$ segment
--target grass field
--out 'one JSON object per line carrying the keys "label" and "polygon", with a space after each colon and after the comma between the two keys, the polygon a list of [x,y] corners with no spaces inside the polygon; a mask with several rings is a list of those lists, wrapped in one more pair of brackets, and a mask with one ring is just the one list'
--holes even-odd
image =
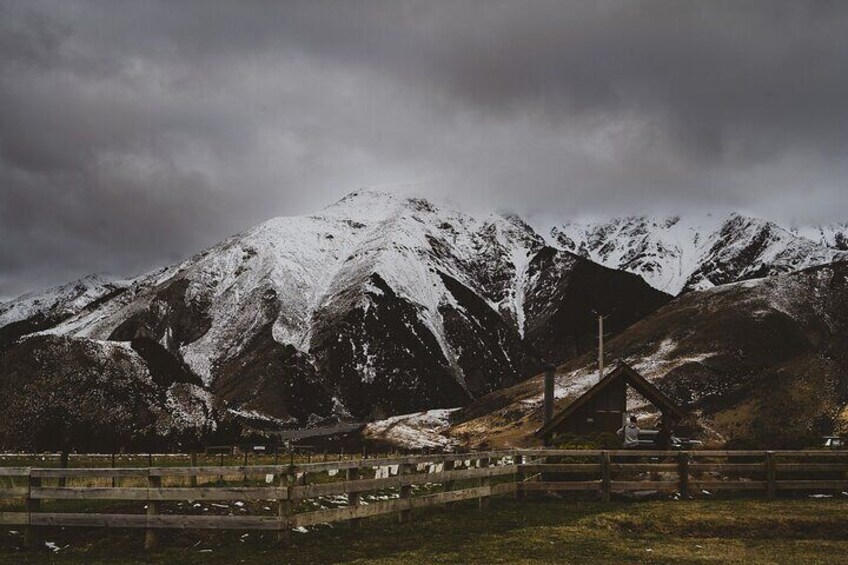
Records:
{"label": "grass field", "polygon": [[473,503],[462,503],[450,509],[436,508],[416,512],[412,524],[398,525],[394,516],[365,519],[356,531],[346,524],[330,527],[321,527],[307,533],[293,533],[290,545],[275,544],[273,534],[233,532],[161,532],[163,549],[149,556],[144,552],[142,531],[70,530],[46,530],[43,537],[63,550],[20,551],[21,534],[0,533],[0,563],[306,563],[612,563],[635,562],[658,563],[836,563],[848,556],[848,501],[841,499],[805,499],[776,501],[738,500],[623,502],[609,504],[542,499],[523,502],[503,498],[492,500],[490,511],[480,512]]}

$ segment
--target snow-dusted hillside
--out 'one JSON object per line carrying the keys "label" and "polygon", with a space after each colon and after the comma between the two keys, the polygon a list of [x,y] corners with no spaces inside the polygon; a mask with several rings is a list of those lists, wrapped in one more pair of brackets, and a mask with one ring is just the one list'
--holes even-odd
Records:
{"label": "snow-dusted hillside", "polygon": [[303,426],[330,419],[357,419],[460,406],[490,391],[510,385],[537,368],[543,359],[562,360],[593,345],[594,309],[615,313],[609,328],[618,331],[669,300],[631,274],[605,268],[549,245],[518,216],[501,214],[473,215],[422,199],[363,189],[349,195],[315,215],[273,219],[219,243],[180,264],[138,277],[122,290],[47,328],[36,327],[41,333],[85,340],[130,342],[164,387],[178,373],[180,383],[202,383],[215,401],[227,404],[222,412],[259,414],[280,425]]}
{"label": "snow-dusted hillside", "polygon": [[[620,361],[627,362],[688,411],[694,424],[699,424],[707,438],[720,441],[739,438],[773,448],[803,446],[825,434],[848,432],[848,262],[840,262],[785,274],[685,293],[606,343],[606,360],[609,367]],[[543,380],[539,376],[480,399],[456,415],[451,435],[494,444],[523,444],[534,441],[532,434],[542,424]],[[558,367],[555,393],[561,409],[598,382],[597,359],[593,351]],[[628,398],[628,409],[641,416],[656,416],[656,410],[638,396]]]}
{"label": "snow-dusted hillside", "polygon": [[701,216],[649,217],[645,216],[623,217],[600,221],[568,222],[547,227],[543,230],[552,244],[612,268],[625,270],[639,275],[655,288],[674,295],[688,291],[791,271],[847,258],[845,234],[837,225],[799,230],[785,229],[773,222],[737,214],[724,215],[708,214]]}

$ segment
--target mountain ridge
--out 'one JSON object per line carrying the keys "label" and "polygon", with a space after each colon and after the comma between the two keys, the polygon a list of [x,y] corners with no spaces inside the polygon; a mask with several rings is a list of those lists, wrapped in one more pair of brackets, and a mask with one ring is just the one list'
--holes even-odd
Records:
{"label": "mountain ridge", "polygon": [[843,247],[848,229],[843,232],[839,224],[803,228],[781,226],[775,222],[734,212],[725,214],[712,213],[688,216],[627,216],[589,221],[568,221],[543,227],[551,244],[612,268],[620,269],[640,275],[653,287],[673,295],[738,281],[788,272],[848,258],[848,251]]}
{"label": "mountain ridge", "polygon": [[[87,342],[130,342],[160,387],[191,387],[210,413],[256,414],[289,426],[305,426],[348,418],[365,419],[437,407],[452,408],[521,379],[547,360],[559,360],[591,347],[595,309],[616,311],[616,332],[670,299],[633,275],[612,270],[550,246],[519,217],[500,214],[475,216],[419,198],[359,190],[314,215],[272,219],[231,237],[178,264],[136,278],[118,294],[24,338],[9,352],[39,336],[56,336]],[[172,383],[163,372],[166,367],[186,367],[201,379],[197,384],[189,376]],[[65,350],[57,342],[45,342],[45,347]]]}

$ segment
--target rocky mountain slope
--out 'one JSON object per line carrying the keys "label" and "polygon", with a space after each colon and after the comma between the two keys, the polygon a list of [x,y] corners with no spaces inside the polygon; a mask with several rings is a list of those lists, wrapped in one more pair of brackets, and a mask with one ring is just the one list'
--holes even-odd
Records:
{"label": "rocky mountain slope", "polygon": [[794,233],[825,246],[844,251],[848,251],[848,223],[831,223],[822,225],[795,227],[790,230]]}
{"label": "rocky mountain slope", "polygon": [[554,246],[577,254],[609,267],[638,274],[654,287],[673,295],[723,284],[788,272],[812,266],[848,259],[848,242],[845,227],[836,224],[803,228],[784,228],[773,222],[736,214],[725,215],[709,214],[702,216],[649,217],[645,216],[622,217],[609,220],[582,222],[568,222],[546,227],[542,230]]}
{"label": "rocky mountain slope", "polygon": [[[549,245],[518,217],[498,214],[474,216],[424,200],[371,191],[355,192],[316,215],[274,219],[230,238],[180,264],[139,277],[125,287],[85,296],[94,299],[75,311],[47,308],[13,322],[41,333],[15,331],[0,358],[0,385],[9,403],[25,400],[30,411],[17,418],[32,424],[53,396],[54,368],[61,366],[61,375],[80,375],[99,366],[107,373],[118,366],[137,381],[138,391],[108,395],[122,414],[143,395],[147,414],[168,413],[179,422],[164,427],[181,430],[191,421],[200,435],[229,417],[266,427],[295,427],[342,419],[365,420],[373,417],[464,405],[490,392],[515,383],[538,368],[542,359],[562,360],[593,347],[595,310],[613,314],[610,330],[619,331],[670,300],[632,274],[613,270]],[[14,425],[0,417],[0,445],[12,447]],[[62,394],[73,396],[72,384],[98,387],[95,381],[70,379]],[[25,313],[25,307],[14,301],[2,307]],[[144,433],[164,426],[158,419]],[[172,397],[182,398],[178,411]]]}
{"label": "rocky mountain slope", "polygon": [[[737,439],[772,447],[805,445],[810,438],[835,431],[848,433],[848,262],[839,262],[797,272],[686,293],[607,342],[607,364],[623,359],[689,410],[705,437],[719,441]],[[465,440],[512,444],[532,442],[532,432],[541,425],[542,377],[535,377],[516,386],[493,393],[464,409],[450,433]],[[598,380],[595,355],[589,352],[558,367],[556,394],[561,409]],[[630,409],[645,416],[651,413],[637,396],[629,401]]]}

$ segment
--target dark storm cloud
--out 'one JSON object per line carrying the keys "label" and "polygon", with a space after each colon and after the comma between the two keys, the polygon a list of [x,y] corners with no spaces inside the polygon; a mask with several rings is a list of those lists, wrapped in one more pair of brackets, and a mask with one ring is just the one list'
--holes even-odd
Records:
{"label": "dark storm cloud", "polygon": [[848,72],[848,5],[840,2],[321,2],[41,2],[29,0],[0,3],[0,297],[98,270],[127,274],[177,259],[270,216],[313,211],[357,186],[420,181],[423,189],[475,204],[570,215],[728,206],[799,221],[848,220]]}

